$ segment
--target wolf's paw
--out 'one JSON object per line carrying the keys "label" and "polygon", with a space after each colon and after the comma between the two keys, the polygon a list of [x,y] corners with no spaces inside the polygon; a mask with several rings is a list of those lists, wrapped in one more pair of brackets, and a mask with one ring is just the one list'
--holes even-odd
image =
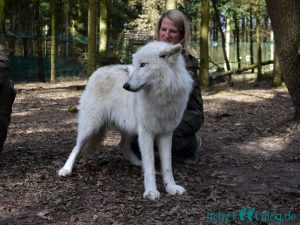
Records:
{"label": "wolf's paw", "polygon": [[160,193],[156,190],[148,190],[150,191],[145,191],[143,195],[144,198],[147,198],[151,200],[155,200],[160,198]]}
{"label": "wolf's paw", "polygon": [[137,159],[135,160],[129,160],[128,158],[128,160],[132,165],[140,167],[142,166],[142,161]]}
{"label": "wolf's paw", "polygon": [[63,177],[71,175],[72,171],[68,169],[63,168],[58,171],[58,175]]}
{"label": "wolf's paw", "polygon": [[122,152],[126,160],[128,160],[132,165],[140,167],[142,166],[142,161],[135,155],[131,152],[123,152],[125,151]]}
{"label": "wolf's paw", "polygon": [[185,188],[182,187],[178,185],[168,185],[166,188],[167,193],[171,194],[172,195],[181,195],[185,192],[186,192]]}

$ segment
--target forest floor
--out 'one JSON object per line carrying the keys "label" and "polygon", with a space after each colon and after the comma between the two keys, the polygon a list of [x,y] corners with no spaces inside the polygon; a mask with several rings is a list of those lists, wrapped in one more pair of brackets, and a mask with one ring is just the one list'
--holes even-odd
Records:
{"label": "forest floor", "polygon": [[224,84],[218,84],[203,92],[205,116],[205,123],[202,128],[203,146],[200,155],[200,162],[196,165],[184,165],[174,161],[173,165],[175,178],[179,184],[186,188],[187,192],[181,196],[169,196],[164,190],[157,164],[158,188],[161,193],[161,198],[155,202],[143,198],[143,178],[141,168],[130,165],[121,155],[118,145],[120,137],[116,131],[110,130],[101,149],[88,162],[78,161],[75,165],[74,172],[71,177],[62,178],[57,175],[57,171],[65,162],[75,143],[77,128],[77,113],[71,112],[72,106],[76,105],[85,85],[84,81],[53,84],[30,83],[16,85],[17,92],[8,138],[3,151],[0,155],[0,225],[31,224],[73,224],[83,225],[87,224],[114,225],[160,225],[243,224],[282,224],[295,225],[300,223],[300,129],[289,123],[293,115],[293,107],[286,88],[272,88],[267,82],[240,84],[229,87]]}

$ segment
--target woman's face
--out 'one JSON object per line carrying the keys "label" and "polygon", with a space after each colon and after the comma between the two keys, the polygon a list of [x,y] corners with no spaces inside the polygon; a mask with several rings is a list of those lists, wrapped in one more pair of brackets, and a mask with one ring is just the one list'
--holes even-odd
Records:
{"label": "woman's face", "polygon": [[159,30],[159,40],[169,42],[175,44],[179,43],[179,42],[182,38],[182,36],[180,32],[177,28],[172,20],[167,17],[164,17],[162,21],[161,26]]}

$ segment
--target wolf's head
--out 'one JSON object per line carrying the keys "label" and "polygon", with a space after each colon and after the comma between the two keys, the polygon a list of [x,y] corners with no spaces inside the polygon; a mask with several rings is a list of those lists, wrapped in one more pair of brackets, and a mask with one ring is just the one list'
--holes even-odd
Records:
{"label": "wolf's head", "polygon": [[154,41],[144,46],[136,52],[133,56],[133,64],[132,62],[133,69],[131,73],[128,81],[124,84],[123,88],[129,91],[136,92],[142,90],[144,87],[152,85],[154,80],[158,78],[163,73],[169,73],[174,64],[176,64],[181,53],[182,48],[180,44],[174,45],[164,42]]}

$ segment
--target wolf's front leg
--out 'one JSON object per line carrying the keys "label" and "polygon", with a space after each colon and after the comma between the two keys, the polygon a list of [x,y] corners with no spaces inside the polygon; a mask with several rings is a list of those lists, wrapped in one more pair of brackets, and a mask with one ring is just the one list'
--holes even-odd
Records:
{"label": "wolf's front leg", "polygon": [[145,190],[144,195],[143,193],[144,198],[148,198],[152,200],[158,199],[160,197],[160,193],[157,191],[156,180],[155,172],[154,153],[154,137],[152,133],[147,132],[143,129],[142,128],[138,135],[138,140],[142,158],[142,162],[144,173],[144,186]]}
{"label": "wolf's front leg", "polygon": [[158,135],[157,141],[159,152],[161,163],[161,168],[163,176],[164,185],[167,192],[172,195],[179,195],[183,194],[186,190],[182,187],[178,185],[176,185],[173,175],[172,168],[172,157],[171,153],[172,143],[172,133],[166,133],[168,134],[163,134],[159,136]]}

